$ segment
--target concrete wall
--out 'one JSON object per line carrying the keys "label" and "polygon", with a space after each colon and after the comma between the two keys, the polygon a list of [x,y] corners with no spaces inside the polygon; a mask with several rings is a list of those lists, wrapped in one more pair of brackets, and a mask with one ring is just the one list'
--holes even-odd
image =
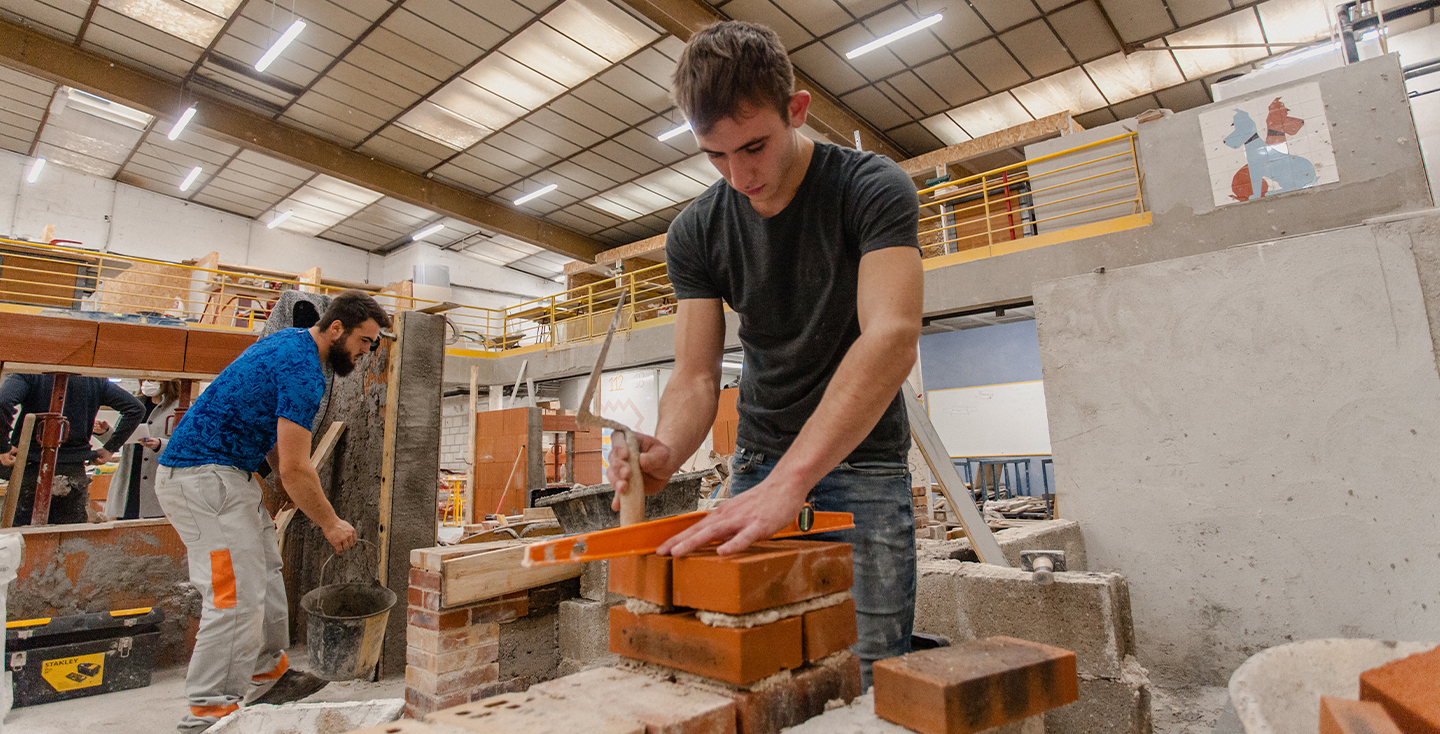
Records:
{"label": "concrete wall", "polygon": [[1440,332],[1440,213],[1425,217],[1318,233],[1040,284],[1035,296],[1061,513],[1083,527],[1091,569],[1121,573],[1130,581],[1140,662],[1162,681],[1220,686],[1251,653],[1292,640],[1338,636],[1420,640],[1440,638],[1440,494],[1434,491],[1440,480],[1440,384],[1435,345]]}
{"label": "concrete wall", "polygon": [[1315,76],[1324,97],[1340,182],[1217,209],[1213,202],[1198,120],[1201,113],[1254,96],[1264,96],[1265,91],[1186,111],[1138,127],[1146,206],[1153,214],[1153,225],[926,271],[924,312],[929,316],[1029,300],[1035,283],[1089,272],[1098,267],[1114,268],[1198,254],[1267,238],[1350,225],[1374,216],[1427,208],[1433,203],[1413,123],[1398,62],[1393,56],[1370,60]]}
{"label": "concrete wall", "polygon": [[[441,414],[440,469],[464,473],[467,469],[469,432],[468,411],[469,395],[446,397],[442,402]],[[480,410],[484,409],[487,402],[486,396],[481,395]]]}

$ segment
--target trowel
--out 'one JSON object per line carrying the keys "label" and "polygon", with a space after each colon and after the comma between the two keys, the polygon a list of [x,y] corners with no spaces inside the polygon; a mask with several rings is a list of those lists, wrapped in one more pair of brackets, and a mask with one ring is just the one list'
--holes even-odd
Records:
{"label": "trowel", "polygon": [[620,494],[620,504],[619,521],[621,526],[636,524],[644,520],[644,477],[640,463],[640,450],[637,436],[632,429],[616,421],[604,418],[592,412],[591,405],[598,388],[601,374],[614,334],[622,316],[628,292],[622,289],[615,309],[615,313],[591,374],[576,418],[578,426],[585,428],[610,428],[612,432],[612,445],[616,440],[624,441],[628,451],[627,461],[632,475],[624,492]]}

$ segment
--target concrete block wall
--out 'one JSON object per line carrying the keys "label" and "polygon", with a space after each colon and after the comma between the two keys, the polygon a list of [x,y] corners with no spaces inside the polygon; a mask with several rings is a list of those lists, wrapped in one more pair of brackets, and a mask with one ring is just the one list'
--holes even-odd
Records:
{"label": "concrete block wall", "polygon": [[1116,574],[1058,572],[1052,585],[1040,586],[1030,573],[1016,569],[954,560],[923,560],[919,562],[915,631],[945,635],[955,641],[1002,635],[1046,644],[1075,652],[1080,683],[1080,701],[1046,713],[1046,731],[1055,734],[1148,734],[1152,731],[1149,681],[1137,658],[1127,579]]}
{"label": "concrete block wall", "polygon": [[442,402],[442,415],[440,457],[440,469],[463,473],[467,471],[469,424],[467,415],[469,403],[469,395],[446,397]]}

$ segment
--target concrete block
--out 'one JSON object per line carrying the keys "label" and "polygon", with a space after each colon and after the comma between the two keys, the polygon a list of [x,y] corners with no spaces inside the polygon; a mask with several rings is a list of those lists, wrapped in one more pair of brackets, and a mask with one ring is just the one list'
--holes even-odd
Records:
{"label": "concrete block", "polygon": [[1128,658],[1131,673],[1119,679],[1088,678],[1082,675],[1079,684],[1079,701],[1046,713],[1046,733],[1051,734],[1152,734],[1153,724],[1149,679],[1134,658]]}
{"label": "concrete block", "polygon": [[740,553],[721,557],[713,551],[699,551],[674,560],[674,604],[678,606],[738,615],[802,601],[850,589],[853,583],[853,568],[849,544],[791,540],[756,542]]}
{"label": "concrete block", "polygon": [[585,599],[562,601],[559,607],[557,636],[558,654],[563,661],[568,660],[578,665],[576,669],[559,673],[563,675],[575,672],[595,662],[602,661],[606,664],[616,661],[619,657],[609,651],[609,603]]}
{"label": "concrete block", "polygon": [[1440,646],[1429,651],[1412,655],[1366,671],[1360,675],[1360,699],[1381,704],[1389,715],[1406,734],[1440,734]]}
{"label": "concrete block", "polygon": [[1372,701],[1355,701],[1327,696],[1320,699],[1320,717],[1319,734],[1401,734],[1401,731],[1387,713],[1385,707]]}
{"label": "concrete block", "polygon": [[207,730],[219,734],[260,734],[264,732],[348,731],[370,727],[386,722],[393,722],[401,716],[405,703],[402,699],[381,699],[368,701],[347,702],[295,703],[280,705],[259,704],[247,706],[223,718]]}
{"label": "concrete block", "polygon": [[[1020,552],[1027,550],[1063,550],[1066,554],[1066,567],[1069,572],[1082,572],[1088,570],[1088,561],[1084,539],[1081,532],[1079,523],[1073,520],[1057,519],[1057,520],[1033,522],[994,532],[995,537],[1010,566],[1017,568],[1021,567]],[[968,538],[953,540],[939,540],[921,539],[917,541],[917,559],[922,560],[944,560],[948,559],[977,562],[978,558],[974,552]]]}
{"label": "concrete block", "polygon": [[425,722],[447,732],[454,731],[479,732],[483,734],[511,734],[518,731],[527,734],[568,734],[581,731],[603,734],[646,734],[646,726],[638,719],[565,701],[542,697],[527,693],[508,693],[451,707],[426,715]]}
{"label": "concrete block", "polygon": [[968,734],[1016,722],[1076,701],[1079,695],[1074,652],[1001,635],[877,661],[873,669],[875,714],[924,734]]}
{"label": "concrete block", "polygon": [[1114,574],[1057,572],[1053,585],[1036,584],[1031,573],[989,565],[951,561],[929,561],[919,564],[915,630],[945,635],[953,641],[1003,635],[1045,644],[1076,652],[1079,675],[1106,678],[1120,678],[1126,657],[1135,653],[1128,586],[1124,577]]}
{"label": "concrete block", "polygon": [[580,594],[582,598],[598,601],[608,601],[610,597],[608,588],[609,566],[609,561],[595,561],[584,564],[580,580]]}
{"label": "concrete block", "polygon": [[[912,730],[881,719],[874,712],[873,691],[854,699],[849,705],[833,708],[796,726],[786,729],[784,734],[912,734]],[[1044,714],[988,730],[983,734],[1046,734]]]}
{"label": "concrete block", "polygon": [[557,640],[558,612],[553,611],[545,614],[533,614],[499,625],[499,676],[500,680],[523,679],[529,684],[555,678],[560,657]]}
{"label": "concrete block", "polygon": [[799,667],[803,662],[801,618],[794,617],[748,628],[722,628],[706,626],[691,612],[668,614],[633,614],[621,606],[610,607],[610,651],[631,658],[674,668],[738,685],[749,684],[784,670]]}

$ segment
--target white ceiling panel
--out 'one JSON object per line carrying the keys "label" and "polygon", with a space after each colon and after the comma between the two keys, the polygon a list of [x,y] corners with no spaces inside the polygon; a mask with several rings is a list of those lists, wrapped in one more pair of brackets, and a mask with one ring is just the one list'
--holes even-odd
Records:
{"label": "white ceiling panel", "polygon": [[[1257,18],[1250,12],[1239,12],[1169,36],[1167,40],[1172,48],[1193,45],[1261,44],[1265,41]],[[1212,73],[1229,69],[1251,60],[1262,58],[1268,55],[1264,48],[1231,48],[1206,50],[1173,50],[1176,59],[1187,78],[1197,78]]]}
{"label": "white ceiling panel", "polygon": [[932,116],[921,121],[922,125],[946,145],[955,145],[973,139],[946,114]]}
{"label": "white ceiling panel", "polygon": [[1259,4],[1258,9],[1269,43],[1304,43],[1329,37],[1331,33],[1331,17],[1327,10],[1327,4],[1318,0],[1268,0]]}
{"label": "white ceiling panel", "polygon": [[612,63],[617,63],[660,36],[648,26],[608,0],[568,0],[544,16],[543,22],[585,46],[589,50]]}
{"label": "white ceiling panel", "polygon": [[949,112],[949,116],[968,134],[974,137],[979,137],[1027,122],[1033,119],[1019,103],[1010,94],[1003,94],[978,101]]}
{"label": "white ceiling panel", "polygon": [[219,16],[181,0],[100,0],[100,5],[202,48],[207,46],[223,26],[229,14]]}
{"label": "white ceiling panel", "polygon": [[[1159,89],[1182,83],[1184,78],[1170,53],[1159,51],[1147,51],[1127,55],[1119,53],[1088,63],[1085,67],[1108,101],[1113,104]],[[1161,42],[1154,42],[1151,46],[1159,46]]]}
{"label": "white ceiling panel", "polygon": [[1013,94],[1032,116],[1039,118],[1066,111],[1075,114],[1106,106],[1107,102],[1082,68],[1077,67],[1028,84],[1013,90]]}
{"label": "white ceiling panel", "polygon": [[71,41],[78,32],[83,22],[83,16],[88,10],[89,3],[81,0],[0,0],[0,8],[13,12],[53,34]]}

